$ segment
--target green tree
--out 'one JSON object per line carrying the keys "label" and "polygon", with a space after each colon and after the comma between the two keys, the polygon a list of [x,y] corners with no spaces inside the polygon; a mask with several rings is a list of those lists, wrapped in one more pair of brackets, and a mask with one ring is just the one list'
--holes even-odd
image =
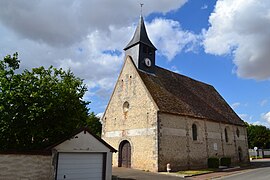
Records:
{"label": "green tree", "polygon": [[93,113],[90,113],[86,121],[87,123],[87,125],[91,131],[93,133],[99,136],[101,136],[102,125],[100,121],[100,118],[98,117],[92,112]]}
{"label": "green tree", "polygon": [[248,144],[250,146],[248,147],[253,149],[255,147],[266,149],[264,148],[270,148],[270,131],[267,127],[260,125],[258,125],[246,124],[247,128]]}
{"label": "green tree", "polygon": [[[15,73],[19,68],[20,61],[18,59],[18,54],[16,53],[12,56],[9,55],[0,60],[0,145],[0,150],[6,150],[17,149],[15,150],[40,149],[46,147],[51,144],[56,142],[63,137],[67,136],[77,128],[84,126],[88,124],[95,123],[93,114],[88,115],[88,110],[87,105],[90,104],[82,99],[87,89],[83,83],[82,79],[75,77],[70,70],[66,71],[52,67],[45,69],[44,67],[34,68],[30,71],[25,69],[22,73]],[[94,119],[90,121],[89,119]]]}

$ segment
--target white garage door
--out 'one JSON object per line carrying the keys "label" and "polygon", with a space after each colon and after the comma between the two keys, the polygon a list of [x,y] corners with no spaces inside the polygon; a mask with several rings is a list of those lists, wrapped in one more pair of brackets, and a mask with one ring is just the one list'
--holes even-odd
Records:
{"label": "white garage door", "polygon": [[102,180],[103,174],[103,154],[101,153],[59,153],[58,161],[57,174],[57,180]]}

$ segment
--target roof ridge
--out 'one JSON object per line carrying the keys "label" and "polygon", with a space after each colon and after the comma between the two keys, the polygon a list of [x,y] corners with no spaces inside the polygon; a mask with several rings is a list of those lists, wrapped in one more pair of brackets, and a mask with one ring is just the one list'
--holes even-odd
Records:
{"label": "roof ridge", "polygon": [[174,74],[180,76],[184,77],[196,82],[203,84],[208,86],[213,87],[211,84],[206,83],[199,80],[197,80],[193,78],[189,77],[186,75],[181,74],[170,70],[164,68],[156,65],[156,68],[162,69],[163,70]]}

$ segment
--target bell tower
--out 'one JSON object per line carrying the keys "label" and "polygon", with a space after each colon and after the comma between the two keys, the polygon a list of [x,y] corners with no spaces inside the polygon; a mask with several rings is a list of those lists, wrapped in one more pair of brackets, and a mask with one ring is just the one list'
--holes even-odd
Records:
{"label": "bell tower", "polygon": [[157,50],[150,40],[147,34],[145,26],[143,17],[141,15],[135,32],[133,37],[126,47],[124,48],[125,52],[125,56],[131,56],[134,62],[134,63],[138,69],[144,71],[148,73],[153,74],[155,73],[155,51]]}

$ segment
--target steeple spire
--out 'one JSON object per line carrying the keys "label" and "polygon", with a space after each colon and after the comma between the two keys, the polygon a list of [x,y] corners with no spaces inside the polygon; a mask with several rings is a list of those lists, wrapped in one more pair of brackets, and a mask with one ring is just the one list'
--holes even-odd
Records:
{"label": "steeple spire", "polygon": [[[148,73],[150,74],[154,74],[155,72],[155,51],[157,50],[155,46],[153,45],[148,36],[146,30],[143,17],[141,12],[140,18],[135,32],[131,40],[125,48],[124,47],[125,52],[125,56],[130,56],[132,59],[135,65],[138,69]],[[143,3],[142,5],[141,3],[141,9],[142,7]]]}
{"label": "steeple spire", "polygon": [[152,43],[149,38],[147,34],[144,22],[143,16],[141,15],[135,32],[133,37],[126,47],[123,49],[126,50],[135,45],[139,43],[142,43],[156,50],[156,48]]}

